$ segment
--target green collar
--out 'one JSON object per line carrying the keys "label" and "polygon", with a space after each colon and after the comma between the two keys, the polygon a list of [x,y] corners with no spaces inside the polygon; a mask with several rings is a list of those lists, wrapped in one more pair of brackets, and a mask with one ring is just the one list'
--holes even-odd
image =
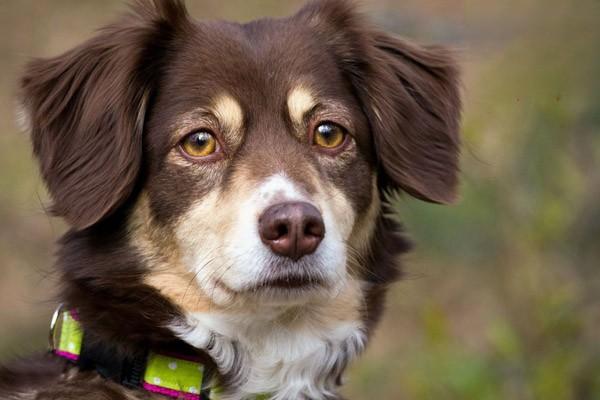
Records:
{"label": "green collar", "polygon": [[[219,400],[219,389],[210,390],[208,375],[204,365],[196,359],[180,355],[159,353],[150,351],[146,356],[125,365],[104,359],[104,367],[97,367],[96,362],[92,365],[102,376],[109,377],[130,388],[140,388],[153,393],[173,398],[189,400]],[[56,311],[52,319],[50,334],[51,352],[81,367],[86,365],[92,351],[86,349],[87,345],[84,339],[84,333],[79,321],[77,314],[74,310],[63,310],[62,305]],[[267,395],[258,395],[254,400],[266,400],[271,397]]]}

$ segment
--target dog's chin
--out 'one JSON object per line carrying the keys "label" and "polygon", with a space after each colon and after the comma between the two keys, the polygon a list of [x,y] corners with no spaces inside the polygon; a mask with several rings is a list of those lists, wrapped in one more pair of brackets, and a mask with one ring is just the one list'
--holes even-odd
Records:
{"label": "dog's chin", "polygon": [[334,279],[344,274],[325,273],[322,265],[301,260],[296,262],[276,260],[264,266],[263,273],[255,280],[244,282],[228,283],[226,279],[217,279],[214,283],[222,299],[224,294],[230,300],[236,300],[269,305],[297,305],[317,300],[330,298],[341,284],[342,279]]}

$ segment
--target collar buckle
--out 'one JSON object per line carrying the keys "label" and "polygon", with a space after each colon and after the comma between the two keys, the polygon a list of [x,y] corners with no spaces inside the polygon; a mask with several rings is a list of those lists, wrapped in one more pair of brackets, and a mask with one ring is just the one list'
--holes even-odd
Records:
{"label": "collar buckle", "polygon": [[52,351],[56,350],[57,346],[56,340],[56,330],[58,323],[59,318],[62,316],[64,308],[64,304],[60,303],[55,310],[52,316],[49,329],[48,342],[49,346],[49,350]]}

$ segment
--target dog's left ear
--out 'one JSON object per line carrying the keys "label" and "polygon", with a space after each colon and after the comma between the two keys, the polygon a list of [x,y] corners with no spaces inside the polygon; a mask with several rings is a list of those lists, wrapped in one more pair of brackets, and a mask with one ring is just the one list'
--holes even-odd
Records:
{"label": "dog's left ear", "polygon": [[435,203],[450,203],[456,199],[459,155],[459,127],[461,111],[460,87],[457,66],[450,52],[442,47],[426,47],[416,45],[371,28],[346,0],[323,0],[309,5],[299,13],[322,37],[336,56],[339,66],[351,83],[369,121],[373,136],[384,189],[388,187],[397,187],[417,198]]}
{"label": "dog's left ear", "polygon": [[132,12],[116,23],[104,28],[93,37],[77,47],[57,57],[34,60],[28,64],[21,82],[21,95],[35,155],[39,162],[41,172],[53,201],[52,212],[62,217],[75,229],[80,230],[90,227],[113,213],[128,200],[134,191],[142,163],[142,133],[146,105],[153,92],[170,45],[176,35],[183,35],[189,23],[187,13],[181,0],[140,1],[134,4]]}
{"label": "dog's left ear", "polygon": [[442,47],[421,47],[383,33],[374,33],[368,69],[371,73],[360,77],[357,86],[362,98],[364,110],[369,118],[377,153],[384,175],[392,185],[396,185],[408,193],[423,200],[439,203],[451,203],[457,198],[459,150],[459,130],[461,103],[457,68],[450,53]]}

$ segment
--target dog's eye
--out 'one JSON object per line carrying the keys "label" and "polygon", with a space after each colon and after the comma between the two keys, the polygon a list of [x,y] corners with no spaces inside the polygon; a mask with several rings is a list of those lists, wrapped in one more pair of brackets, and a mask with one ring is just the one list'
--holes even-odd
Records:
{"label": "dog's eye", "polygon": [[329,149],[333,149],[339,147],[345,143],[347,134],[344,128],[334,123],[330,122],[325,122],[318,125],[315,129],[313,136],[313,144],[322,148]]}
{"label": "dog's eye", "polygon": [[191,157],[197,158],[209,156],[218,150],[218,142],[212,133],[206,130],[202,130],[190,134],[185,137],[180,144],[180,147],[184,153]]}

